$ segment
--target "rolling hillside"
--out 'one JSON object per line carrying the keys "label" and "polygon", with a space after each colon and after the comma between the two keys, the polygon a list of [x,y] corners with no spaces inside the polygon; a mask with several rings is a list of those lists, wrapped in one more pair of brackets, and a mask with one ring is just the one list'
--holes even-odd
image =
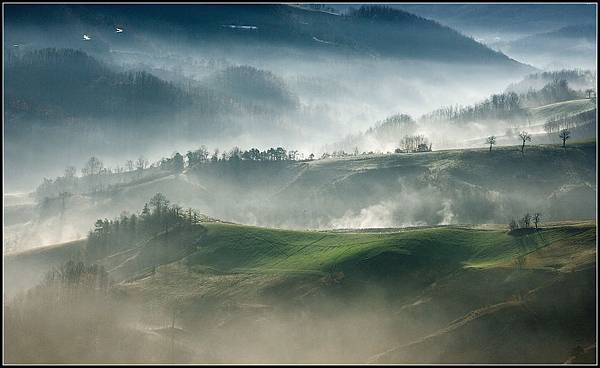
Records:
{"label": "rolling hillside", "polygon": [[551,118],[563,115],[575,115],[581,113],[588,112],[596,109],[596,103],[594,99],[579,99],[577,100],[572,100],[556,103],[534,108],[531,109],[530,112],[534,120],[539,121],[546,121]]}
{"label": "rolling hillside", "polygon": [[[309,232],[278,230],[212,222],[189,229],[158,234],[155,238],[126,252],[98,260],[119,283],[113,287],[121,299],[139,302],[149,308],[169,308],[175,302],[181,307],[179,319],[194,345],[213,350],[213,354],[198,353],[192,360],[207,362],[248,362],[258,358],[254,356],[223,359],[226,347],[219,344],[226,331],[237,332],[228,345],[234,351],[243,340],[258,352],[267,352],[269,339],[259,333],[251,343],[248,327],[269,329],[274,317],[289,327],[286,333],[271,331],[288,343],[269,353],[268,361],[277,362],[321,360],[307,352],[320,346],[338,351],[325,358],[325,362],[440,362],[455,361],[479,363],[492,362],[560,363],[567,360],[576,345],[587,346],[594,342],[594,287],[596,226],[594,222],[545,224],[541,230],[509,233],[501,227],[434,227],[336,232]],[[293,346],[307,344],[294,316],[304,310],[312,324],[338,309],[338,317],[332,316],[328,326],[341,334],[351,333],[338,318],[348,313],[360,311],[361,317],[355,316],[356,325],[369,322],[382,324],[382,330],[366,330],[360,335],[372,339],[377,344],[365,344],[346,351],[343,342],[315,335],[313,343],[301,354]],[[83,247],[72,244],[5,257],[7,281],[14,280],[33,263],[51,262],[58,257],[77,259],[61,248]],[[213,342],[196,334],[201,330],[215,335]],[[523,330],[534,324],[535,339]],[[517,356],[511,353],[517,346],[525,355]],[[357,337],[347,336],[344,340],[353,345]]]}
{"label": "rolling hillside", "polygon": [[59,211],[61,202],[55,197],[42,206],[33,204],[22,207],[7,206],[6,238],[28,246],[49,244],[74,239],[76,234],[86,234],[90,224],[98,218],[114,218],[124,211],[137,211],[154,193],[163,192],[173,203],[195,208],[208,215],[229,221],[271,227],[327,229],[332,228],[397,227],[403,226],[473,223],[507,223],[511,218],[538,211],[549,221],[595,218],[596,185],[595,180],[595,143],[568,144],[566,151],[557,145],[533,145],[528,143],[523,156],[517,146],[495,147],[491,153],[488,148],[440,151],[417,154],[375,154],[305,161],[248,161],[209,163],[192,167],[181,173],[169,173],[143,181],[125,182],[100,193],[77,193],[65,202],[64,221],[71,226],[61,235]]}
{"label": "rolling hillside", "polygon": [[[562,143],[559,137],[558,129],[554,129],[553,133],[550,135],[544,126],[550,121],[563,119],[571,124],[570,132],[571,132],[569,143],[594,142],[596,137],[596,100],[584,98],[564,101],[526,109],[528,121],[526,125],[519,127],[520,130],[525,130],[531,134],[533,141],[537,144],[552,144],[557,145]],[[517,131],[509,129],[505,134],[500,134],[496,135],[496,142],[499,146],[513,143],[519,140]],[[466,140],[468,146],[476,147],[481,145],[485,141],[486,137],[483,136]]]}

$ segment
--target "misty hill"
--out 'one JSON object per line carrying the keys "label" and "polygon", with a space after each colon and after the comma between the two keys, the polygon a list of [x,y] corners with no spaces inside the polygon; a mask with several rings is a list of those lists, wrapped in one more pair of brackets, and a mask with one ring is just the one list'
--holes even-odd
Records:
{"label": "misty hill", "polygon": [[339,142],[326,146],[327,148],[331,147],[334,152],[351,152],[356,150],[361,151],[368,151],[373,149],[373,147],[377,147],[377,151],[383,151],[392,152],[399,147],[403,138],[407,136],[412,136],[416,133],[418,126],[417,122],[410,116],[406,114],[395,114],[375,123],[372,127],[363,132],[348,136]]}
{"label": "misty hill", "polygon": [[[174,226],[167,232],[156,229],[156,236],[125,250],[95,259],[114,280],[113,305],[126,302],[147,305],[135,314],[142,322],[162,308],[168,312],[177,307],[176,321],[193,343],[176,340],[190,362],[375,362],[397,363],[420,362],[504,362],[553,363],[568,360],[579,345],[586,347],[594,342],[594,288],[596,228],[593,222],[543,224],[541,230],[511,231],[496,226],[482,227],[456,226],[331,232],[277,230],[206,221],[192,225]],[[6,280],[19,281],[19,288],[33,283],[50,267],[60,267],[61,260],[91,260],[87,252],[89,245],[82,241],[5,257]],[[12,359],[30,359],[19,343],[22,339],[12,339]],[[324,329],[345,338],[341,341],[316,332]],[[319,347],[327,349],[327,354],[308,354]],[[236,354],[241,347],[251,348],[252,354]],[[514,349],[522,349],[523,354],[516,357]],[[42,336],[50,332],[43,329],[37,332]],[[30,319],[42,318],[32,313]],[[17,337],[19,331],[8,330]]]}
{"label": "misty hill", "polygon": [[548,32],[557,28],[580,24],[595,23],[595,7],[591,4],[484,4],[395,4],[393,6],[434,20],[470,34],[488,34],[493,33],[497,35],[515,33]]}
{"label": "misty hill", "polygon": [[240,103],[266,105],[278,109],[296,109],[299,104],[298,97],[294,95],[284,81],[279,77],[268,71],[262,70],[249,66],[238,66],[234,67],[229,67],[211,76],[202,82],[216,90],[229,96],[235,97]]}
{"label": "misty hill", "polygon": [[[469,106],[447,106],[423,115],[418,120],[420,132],[424,132],[433,142],[434,146],[443,147],[461,145],[465,147],[477,147],[491,135],[497,137],[496,144],[507,145],[518,140],[519,132],[526,131],[533,135],[536,142],[540,144],[558,143],[558,132],[562,129],[571,129],[571,138],[578,140],[595,140],[596,112],[596,100],[593,96],[593,90],[588,88],[577,90],[572,89],[566,79],[558,79],[553,77],[565,76],[575,80],[575,84],[582,88],[589,87],[582,72],[582,78],[574,78],[572,74],[566,71],[545,73],[531,76],[516,84],[509,86],[506,92],[492,95],[483,101]],[[553,79],[538,90],[532,86],[540,85],[548,77]],[[455,138],[457,129],[463,129],[459,138]],[[529,86],[528,92],[516,93],[521,90]]]}
{"label": "misty hill", "polygon": [[[82,51],[67,49],[43,49],[9,57],[6,67],[6,94],[8,113],[12,115],[50,119],[63,119],[71,117],[131,117],[140,115],[149,116],[156,114],[170,113],[191,105],[191,97],[170,83],[144,72],[117,72]],[[14,121],[9,118],[8,122]]]}
{"label": "misty hill", "polygon": [[563,70],[535,73],[525,76],[521,81],[510,84],[505,91],[520,93],[526,93],[531,90],[539,90],[543,88],[548,84],[556,80],[565,80],[572,89],[579,90],[586,90],[590,88],[594,88],[595,82],[595,72],[588,70]]}
{"label": "misty hill", "polygon": [[[270,161],[234,160],[203,163],[179,172],[167,172],[161,177],[149,176],[147,181],[125,181],[117,186],[106,186],[103,191],[76,193],[64,200],[48,193],[49,199],[36,204],[5,207],[7,223],[13,224],[5,228],[6,240],[20,249],[27,244],[45,244],[85,236],[89,223],[98,218],[111,218],[123,212],[141,208],[145,200],[160,191],[174,203],[199,209],[203,213],[229,221],[275,227],[306,228],[388,227],[468,223],[505,223],[522,212],[540,211],[546,220],[590,219],[595,217],[595,143],[581,144],[567,144],[566,150],[558,145],[532,145],[539,139],[534,135],[534,142],[527,143],[523,156],[517,146],[495,147],[490,153],[487,147],[479,149],[436,151],[427,153],[371,154],[307,161]],[[66,190],[57,185],[55,193]],[[518,142],[518,136],[509,142]]]}
{"label": "misty hill", "polygon": [[188,78],[179,82],[165,81],[146,71],[121,67],[105,62],[80,50],[47,48],[33,51],[11,51],[7,56],[5,71],[6,102],[5,111],[7,142],[5,153],[14,176],[10,180],[28,181],[27,175],[22,172],[25,166],[35,171],[43,167],[54,166],[62,159],[91,153],[117,155],[116,151],[103,142],[110,142],[114,146],[135,150],[138,155],[150,147],[164,149],[163,137],[169,136],[171,140],[192,140],[198,137],[229,137],[245,134],[263,134],[266,129],[272,134],[287,134],[291,128],[280,124],[281,115],[298,113],[300,103],[281,78],[272,73],[247,66],[226,68],[199,82]]}
{"label": "misty hill", "polygon": [[523,60],[528,60],[536,66],[555,69],[558,67],[574,67],[595,68],[594,58],[596,51],[596,29],[595,24],[579,24],[567,26],[553,31],[530,35],[514,40],[495,44],[494,48],[501,50],[511,56]]}
{"label": "misty hill", "polygon": [[[272,57],[288,49],[297,50],[304,57],[315,52],[350,54],[356,56],[375,56],[434,61],[457,62],[461,61],[476,64],[488,63],[516,70],[522,65],[448,28],[426,19],[398,10],[376,6],[364,7],[349,15],[344,16],[287,5],[240,5],[233,7],[222,5],[143,5],[114,6],[106,5],[82,6],[75,5],[49,6],[29,6],[9,5],[6,12],[9,43],[36,44],[37,40],[32,37],[31,31],[43,26],[45,30],[44,44],[63,48],[66,41],[70,47],[90,47],[93,41],[83,44],[80,39],[83,29],[110,46],[114,40],[114,25],[125,25],[128,35],[128,50],[156,48],[156,43],[147,42],[152,37],[167,43],[176,40],[190,46],[248,49],[258,47],[264,52],[272,53]],[[58,37],[58,32],[74,36]]]}
{"label": "misty hill", "polygon": [[539,50],[539,43],[552,43],[546,46],[551,47],[564,46],[558,42],[568,40],[575,41],[582,40],[591,43],[596,43],[596,29],[594,24],[582,24],[580,25],[573,25],[564,27],[554,31],[537,34],[525,37],[511,42],[511,48],[517,49],[523,49],[532,47],[532,45],[536,45]]}

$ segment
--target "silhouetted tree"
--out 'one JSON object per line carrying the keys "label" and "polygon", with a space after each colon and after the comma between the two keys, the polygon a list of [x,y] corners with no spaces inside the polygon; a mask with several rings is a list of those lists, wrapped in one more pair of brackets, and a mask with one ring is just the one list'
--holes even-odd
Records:
{"label": "silhouetted tree", "polygon": [[533,218],[533,222],[535,226],[536,229],[538,229],[538,226],[541,220],[541,213],[538,212],[534,214]]}
{"label": "silhouetted tree", "polygon": [[217,149],[219,148],[215,149],[212,156],[211,157],[211,161],[213,162],[217,162],[219,158],[219,149]]}
{"label": "silhouetted tree", "polygon": [[532,139],[528,132],[524,131],[519,132],[519,136],[522,141],[521,153],[524,155],[524,149],[526,141],[531,141]]}
{"label": "silhouetted tree", "polygon": [[520,227],[526,229],[530,228],[532,217],[529,213],[526,213],[519,221],[519,223]]}
{"label": "silhouetted tree", "polygon": [[149,163],[149,162],[144,156],[140,156],[136,161],[136,168],[139,170],[143,170],[147,168]]}
{"label": "silhouetted tree", "polygon": [[88,160],[85,165],[82,169],[82,173],[84,176],[89,175],[91,176],[99,174],[103,167],[103,163],[97,157],[93,156],[88,159]]}
{"label": "silhouetted tree", "polygon": [[566,149],[566,139],[567,141],[570,137],[571,132],[567,129],[562,129],[559,134],[559,138],[562,140],[563,144],[563,148]]}
{"label": "silhouetted tree", "polygon": [[496,137],[492,135],[486,138],[486,144],[489,144],[489,150],[491,153],[492,147],[492,146],[496,144]]}
{"label": "silhouetted tree", "polygon": [[591,88],[589,89],[587,89],[585,90],[586,96],[589,100],[590,99],[595,96],[595,90]]}

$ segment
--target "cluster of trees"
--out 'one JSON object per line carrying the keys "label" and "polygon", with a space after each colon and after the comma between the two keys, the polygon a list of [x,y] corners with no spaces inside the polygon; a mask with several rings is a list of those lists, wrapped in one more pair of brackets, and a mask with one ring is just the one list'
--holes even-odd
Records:
{"label": "cluster of trees", "polygon": [[[54,179],[48,178],[44,178],[41,184],[36,188],[35,193],[38,200],[55,197],[63,193],[82,193],[97,192],[108,190],[112,186],[139,179],[144,175],[144,171],[150,167],[149,162],[145,157],[141,156],[136,160],[127,160],[124,166],[117,165],[115,168],[106,167],[103,161],[93,155],[88,159],[80,171],[82,176],[77,176],[77,168],[74,166],[66,166],[63,176],[59,176]],[[156,164],[151,167],[157,167],[160,165]]]}
{"label": "cluster of trees", "polygon": [[[219,156],[219,149],[215,149],[211,155],[205,146],[201,146],[198,150],[192,151],[188,151],[186,155],[188,168],[200,164],[214,162],[239,161],[241,160],[250,161],[284,161],[288,160],[293,161],[304,159],[304,155],[296,150],[287,150],[283,147],[271,148],[262,151],[256,148],[252,148],[248,150],[242,150],[237,146],[228,151],[223,151]],[[310,154],[309,159],[314,159],[314,154]]]}
{"label": "cluster of trees", "polygon": [[358,8],[352,8],[347,11],[347,16],[350,17],[373,19],[378,19],[394,21],[401,21],[406,24],[413,23],[417,23],[422,18],[407,12],[384,5],[364,5]]}
{"label": "cluster of trees", "polygon": [[176,172],[182,172],[185,166],[184,158],[179,152],[175,152],[171,158],[162,158],[159,165],[161,169]]}
{"label": "cluster of trees", "polygon": [[394,151],[397,153],[406,152],[428,152],[432,151],[432,145],[424,135],[413,135],[411,136],[406,136],[402,139],[401,146],[403,148],[398,148]]}
{"label": "cluster of trees", "polygon": [[417,128],[417,123],[410,115],[404,114],[397,114],[389,117],[382,121],[378,122],[372,127],[365,132],[365,135],[370,136],[381,142],[384,142],[390,139],[395,139],[398,137],[402,137],[414,134]]}
{"label": "cluster of trees", "polygon": [[535,107],[549,104],[583,97],[580,93],[570,88],[566,79],[555,79],[538,90],[531,89],[526,93],[521,95],[523,106],[530,107]]}
{"label": "cluster of trees", "polygon": [[594,86],[596,78],[596,71],[573,69],[562,69],[564,70],[549,71],[530,74],[521,81],[510,85],[506,90],[521,93],[525,93],[531,90],[535,90],[543,88],[548,83],[558,80],[564,80],[566,81],[577,90],[582,90],[589,89]]}
{"label": "cluster of trees", "polygon": [[528,229],[532,228],[538,229],[541,222],[542,215],[538,212],[534,214],[527,213],[522,217],[517,220],[511,219],[508,226],[510,231],[513,231],[519,229]]}
{"label": "cluster of trees", "polygon": [[499,120],[512,121],[527,118],[528,114],[526,108],[539,106],[584,97],[583,93],[571,89],[565,79],[556,79],[547,84],[542,88],[538,90],[530,89],[528,92],[519,94],[513,91],[498,94],[494,94],[482,102],[468,106],[450,106],[441,108],[424,115],[419,119],[426,121],[447,121],[461,123],[466,123],[474,121]]}
{"label": "cluster of trees", "polygon": [[494,94],[482,102],[469,106],[450,106],[441,108],[422,116],[420,120],[431,121],[450,121],[460,123],[465,123],[474,121],[491,120],[511,120],[526,116],[526,111],[521,107],[519,95],[513,92],[506,92],[508,93]]}
{"label": "cluster of trees", "polygon": [[[339,149],[341,150],[334,150],[330,153],[331,152],[324,152],[321,157],[321,159],[334,158],[340,158],[354,156],[358,156],[359,154],[358,149],[356,149],[352,152],[346,152],[345,150]],[[366,154],[364,151],[362,155]]]}
{"label": "cluster of trees", "polygon": [[208,219],[209,218],[191,208],[185,209],[176,204],[172,204],[162,193],[157,193],[147,202],[139,213],[128,214],[124,212],[117,218],[111,220],[106,218],[97,220],[88,235],[87,255],[93,260],[110,254],[157,235],[162,232],[168,234],[173,228],[190,227]]}
{"label": "cluster of trees", "polygon": [[80,287],[88,289],[105,290],[110,286],[110,281],[108,273],[103,266],[94,264],[88,265],[81,261],[76,262],[71,259],[58,267],[56,267],[46,273],[44,280],[45,286],[56,286],[64,288],[78,288]]}
{"label": "cluster of trees", "polygon": [[[371,146],[373,141],[382,146],[390,146],[395,145],[405,136],[415,135],[417,128],[417,123],[410,115],[404,114],[396,114],[377,122],[366,131],[348,135],[341,141],[333,145],[331,149],[338,151],[354,147],[354,151],[357,151],[359,146]],[[362,154],[368,154],[366,152]]]}
{"label": "cluster of trees", "polygon": [[[69,165],[62,176],[57,177],[53,180],[49,178],[44,178],[41,184],[36,189],[36,196],[39,200],[56,197],[62,193],[79,193],[100,192],[110,190],[116,186],[133,182],[152,175],[145,172],[149,169],[159,172],[181,172],[187,167],[192,167],[199,164],[246,160],[251,161],[294,161],[304,159],[304,155],[296,150],[287,150],[283,147],[271,148],[261,151],[255,147],[245,151],[237,147],[227,151],[220,152],[217,147],[211,155],[205,146],[201,146],[198,150],[186,152],[185,157],[178,152],[174,152],[171,157],[164,157],[151,164],[143,155],[135,160],[127,160],[123,166],[118,165],[114,168],[106,167],[102,160],[94,156],[90,157],[81,169],[81,176],[77,177],[77,168]],[[316,156],[312,153],[307,157],[312,161]]]}
{"label": "cluster of trees", "polygon": [[337,11],[333,8],[330,6],[323,4],[304,4],[303,6],[307,7],[309,9],[321,11],[331,12],[332,13],[337,13]]}

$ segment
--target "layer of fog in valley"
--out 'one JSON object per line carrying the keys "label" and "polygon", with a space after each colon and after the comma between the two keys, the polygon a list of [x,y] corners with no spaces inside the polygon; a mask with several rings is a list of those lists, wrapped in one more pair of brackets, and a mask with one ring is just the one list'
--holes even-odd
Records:
{"label": "layer of fog in valley", "polygon": [[[55,17],[44,20],[49,32],[38,32],[36,22],[40,10],[11,8],[7,21],[9,41],[5,43],[7,84],[5,126],[5,198],[8,217],[5,228],[12,249],[50,244],[84,237],[93,219],[118,216],[122,211],[131,211],[155,192],[166,192],[172,180],[187,188],[174,197],[182,206],[197,206],[209,215],[247,224],[293,228],[327,228],[353,225],[375,227],[471,222],[473,218],[456,215],[458,203],[434,183],[415,182],[399,173],[388,176],[394,183],[390,192],[358,203],[332,204],[321,210],[322,197],[287,190],[308,166],[318,168],[320,159],[331,157],[371,158],[375,155],[486,147],[486,140],[493,135],[496,147],[520,144],[519,133],[526,130],[536,144],[560,143],[559,132],[564,127],[571,129],[571,141],[592,138],[595,130],[595,69],[539,70],[495,52],[449,28],[398,11],[374,8],[338,17],[318,9],[266,7],[264,12],[239,8],[240,16],[249,18],[245,28],[231,28],[232,21],[222,18],[223,25],[211,23],[201,27],[160,20],[162,31],[130,18],[127,11],[98,7],[108,17],[118,14],[132,24],[75,24],[64,8],[51,8]],[[396,42],[394,34],[367,47],[379,28],[388,31],[406,21],[429,31],[398,36],[421,39],[419,48],[392,50],[386,42]],[[260,163],[243,162],[238,175],[249,175],[246,184],[230,178],[224,183],[220,178],[237,170],[227,160],[253,148],[263,152],[280,147],[286,154],[259,158]],[[337,46],[315,42],[310,35],[317,31],[321,41],[327,38],[320,27],[343,18],[350,32],[366,31],[354,44],[335,31]],[[440,197],[430,210],[396,212],[397,198],[417,198],[428,189]],[[256,165],[271,175],[285,174],[271,180],[278,186],[251,188],[257,171],[247,165]],[[462,50],[442,48],[434,53],[427,48],[441,34]],[[176,151],[183,159],[184,171],[160,164],[163,158],[173,157]],[[265,27],[280,27],[281,39],[263,40]],[[504,222],[509,210],[498,210],[484,221]],[[95,172],[82,173],[92,156],[102,162]],[[482,197],[493,198],[502,188],[479,188]],[[295,201],[314,200],[317,204],[312,208],[294,208]],[[197,40],[201,33],[213,34],[223,42]],[[157,13],[151,8],[140,8],[149,23]],[[202,147],[198,168],[189,160],[188,151],[196,156]],[[45,208],[56,201],[60,202],[61,215]],[[378,168],[378,159],[366,164],[357,171]],[[178,28],[190,26],[190,36],[178,36]],[[226,17],[217,5],[210,10],[215,17]],[[263,23],[272,11],[282,18]],[[301,180],[302,188],[324,183]],[[75,18],[85,8],[68,8]],[[369,18],[383,15],[381,23],[373,24]],[[338,194],[342,197],[355,198],[356,192]],[[432,170],[433,161],[424,165],[421,170]],[[562,184],[587,185],[587,180]],[[68,32],[71,36],[64,38],[52,35]],[[57,197],[62,192],[72,195],[67,199]],[[247,156],[241,161],[256,161],[256,157]],[[548,196],[562,187],[549,188]],[[315,25],[313,32],[304,23]]]}

